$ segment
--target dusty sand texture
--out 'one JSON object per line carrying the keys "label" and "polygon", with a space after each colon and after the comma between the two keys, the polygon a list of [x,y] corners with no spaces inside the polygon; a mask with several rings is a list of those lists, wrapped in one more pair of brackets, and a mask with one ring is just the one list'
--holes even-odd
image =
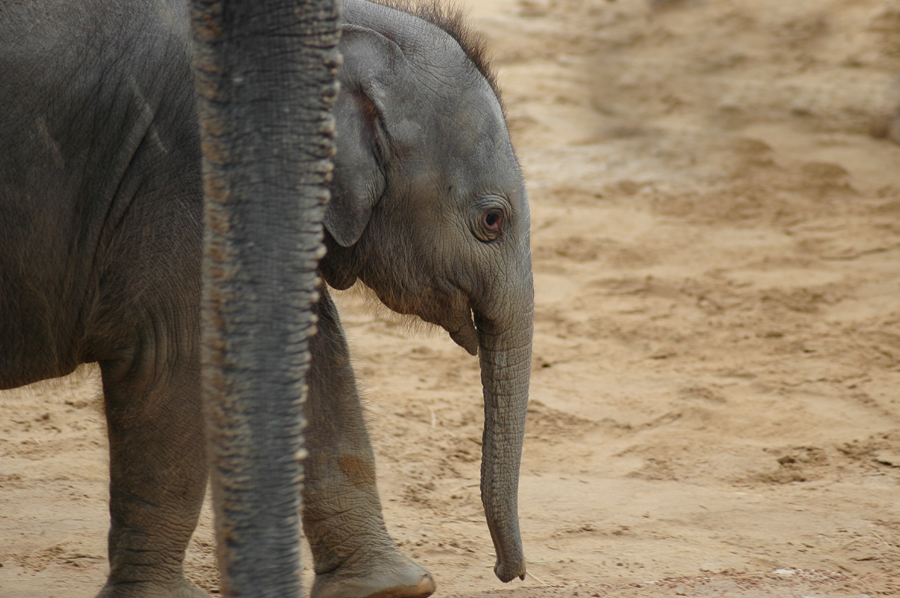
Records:
{"label": "dusty sand texture", "polygon": [[[900,2],[880,0],[467,0],[476,25],[485,32],[496,57],[515,143],[531,190],[537,307],[532,394],[521,484],[520,509],[530,577],[505,587],[493,577],[490,541],[477,489],[482,416],[477,362],[442,334],[416,335],[351,292],[339,297],[368,405],[388,526],[401,546],[434,572],[442,596],[504,591],[521,598],[612,596],[900,596],[900,145],[896,115],[900,66]],[[106,483],[103,425],[95,378],[90,372],[54,385],[0,393],[0,597],[90,596],[105,573]],[[216,587],[208,510],[188,554],[188,575],[206,588]]]}

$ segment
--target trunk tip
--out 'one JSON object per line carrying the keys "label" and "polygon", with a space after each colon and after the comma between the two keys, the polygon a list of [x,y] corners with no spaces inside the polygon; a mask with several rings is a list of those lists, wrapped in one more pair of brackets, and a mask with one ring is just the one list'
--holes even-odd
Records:
{"label": "trunk tip", "polygon": [[494,570],[495,574],[503,583],[507,583],[518,577],[519,579],[524,581],[526,573],[525,560],[521,558],[512,563],[498,561],[495,565]]}

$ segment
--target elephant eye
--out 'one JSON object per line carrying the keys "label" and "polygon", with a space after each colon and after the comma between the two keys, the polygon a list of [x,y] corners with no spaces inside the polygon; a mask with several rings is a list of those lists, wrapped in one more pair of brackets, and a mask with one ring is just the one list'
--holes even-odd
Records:
{"label": "elephant eye", "polygon": [[503,210],[497,207],[492,207],[483,210],[476,221],[473,231],[478,239],[484,242],[491,242],[496,240],[502,236],[504,215]]}
{"label": "elephant eye", "polygon": [[502,220],[502,213],[498,210],[489,210],[482,215],[482,222],[487,230],[500,232]]}

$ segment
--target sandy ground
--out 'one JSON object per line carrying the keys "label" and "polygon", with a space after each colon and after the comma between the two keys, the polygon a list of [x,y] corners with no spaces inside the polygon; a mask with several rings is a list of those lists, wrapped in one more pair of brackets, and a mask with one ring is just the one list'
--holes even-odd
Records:
{"label": "sandy ground", "polygon": [[[628,596],[843,597],[900,595],[900,150],[896,114],[900,99],[900,2],[893,0],[468,0],[473,20],[485,33],[496,56],[512,131],[531,192],[537,305],[532,392],[519,502],[530,577],[504,587],[491,573],[492,549],[477,493],[481,407],[477,362],[443,335],[414,333],[349,291],[339,298],[369,410],[387,522],[399,544],[435,574],[441,595],[490,596],[501,590],[517,598]],[[0,593],[2,597],[92,596],[105,576],[106,454],[96,375],[90,370],[65,380],[0,395]],[[205,588],[216,589],[208,509],[188,554],[188,575]]]}

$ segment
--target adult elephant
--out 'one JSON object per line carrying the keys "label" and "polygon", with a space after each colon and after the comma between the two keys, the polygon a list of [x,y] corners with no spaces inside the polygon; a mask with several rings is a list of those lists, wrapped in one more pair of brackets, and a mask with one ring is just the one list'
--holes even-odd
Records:
{"label": "adult elephant", "polygon": [[[100,362],[110,443],[110,575],[104,596],[193,596],[199,592],[184,580],[181,561],[199,512],[206,480],[200,394],[199,321],[202,239],[201,143],[197,125],[188,28],[184,0],[43,1],[5,4],[0,18],[0,236],[0,387],[8,388],[67,373],[83,362]],[[504,582],[526,573],[517,518],[516,493],[529,381],[533,303],[527,199],[496,92],[479,47],[468,40],[458,21],[430,10],[418,16],[361,0],[344,2],[341,89],[335,105],[338,154],[325,221],[326,256],[319,266],[324,281],[340,290],[362,280],[389,308],[444,327],[458,344],[480,357],[485,403],[481,496],[497,554],[496,573]],[[374,461],[337,312],[324,284],[314,306],[319,332],[311,341],[308,400],[302,409],[308,421],[303,523],[315,560],[314,597],[425,596],[435,589],[430,574],[399,553],[385,530],[375,483]],[[262,274],[225,268],[224,274],[239,282]],[[286,344],[304,335],[304,330],[286,330]],[[225,361],[221,374],[230,375],[234,364]],[[249,368],[264,371],[270,364],[254,362]]]}

